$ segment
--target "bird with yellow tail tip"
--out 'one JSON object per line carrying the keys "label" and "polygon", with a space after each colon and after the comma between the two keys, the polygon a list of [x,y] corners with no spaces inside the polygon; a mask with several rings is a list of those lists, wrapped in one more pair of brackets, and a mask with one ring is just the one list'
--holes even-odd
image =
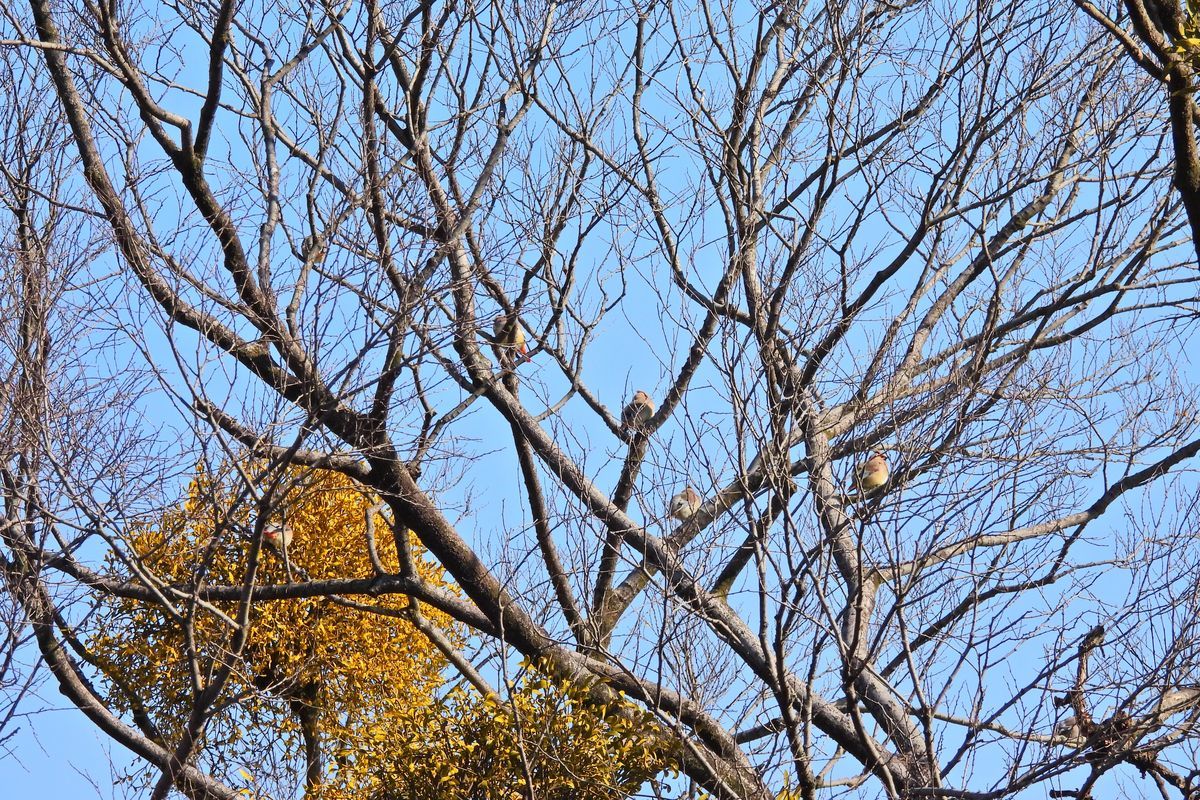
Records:
{"label": "bird with yellow tail tip", "polygon": [[871,492],[885,485],[890,478],[890,468],[886,456],[883,451],[876,450],[869,459],[858,466],[856,472],[857,484],[863,492]]}
{"label": "bird with yellow tail tip", "polygon": [[[518,364],[530,361],[526,339],[522,326],[515,314],[500,314],[495,317],[493,325],[495,344],[500,348],[502,360],[513,361]],[[522,357],[518,360],[515,356]]]}

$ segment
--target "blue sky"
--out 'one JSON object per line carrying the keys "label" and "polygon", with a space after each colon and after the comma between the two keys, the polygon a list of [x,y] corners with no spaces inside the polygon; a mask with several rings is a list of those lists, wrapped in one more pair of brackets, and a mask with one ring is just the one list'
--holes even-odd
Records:
{"label": "blue sky", "polygon": [[[609,410],[615,413],[634,389],[644,389],[659,398],[677,365],[680,346],[697,323],[694,310],[678,311],[682,303],[656,253],[640,239],[625,240],[616,226],[599,233],[583,255],[584,277],[594,290],[602,286],[617,291],[616,262],[628,267],[630,302],[601,327],[586,368],[589,380]],[[119,796],[122,790],[109,788],[110,763],[128,764],[126,754],[108,748],[89,723],[73,710],[58,710],[22,722],[20,734],[9,743],[19,757],[0,760],[0,783],[24,793],[45,792],[47,779],[55,781],[54,796]],[[634,518],[651,519],[659,516],[667,498],[687,482],[706,493],[731,478],[739,454],[726,426],[706,424],[709,413],[728,402],[728,389],[711,369],[701,372],[688,397],[691,418],[672,420],[657,435],[646,469],[658,483],[643,482],[634,507]],[[501,423],[495,412],[474,411],[458,432],[481,456],[479,470],[439,498],[453,517],[461,509],[463,533],[485,548],[500,549],[497,532],[521,529],[526,522],[524,509],[514,501],[519,481],[511,446],[492,447],[489,438]],[[576,399],[552,423],[574,451],[588,454],[588,467],[600,485],[611,486],[620,465],[621,448]],[[699,194],[674,209],[684,233],[681,243],[694,279],[710,284],[723,262],[722,230],[713,211],[692,213]],[[879,328],[866,327],[852,335],[832,359],[831,372],[841,372],[827,384],[831,393],[848,392],[870,352],[868,337]],[[205,364],[203,351],[194,353],[194,365],[209,391],[251,408],[258,394],[224,365]],[[526,396],[549,402],[561,396],[567,386],[543,357],[524,370]],[[1069,622],[1084,631],[1105,608],[1120,606],[1126,580],[1110,575],[1095,587],[1096,601],[1081,604],[1088,610]],[[895,231],[876,215],[866,228],[877,246],[853,249],[849,257],[882,262],[900,247]],[[142,409],[150,420],[164,427],[164,441],[185,430],[163,391],[147,397]],[[660,167],[667,183],[690,187],[687,177],[696,164],[695,154],[677,150],[665,155]],[[1078,264],[1087,260],[1085,245],[1069,239],[1056,241],[1041,254],[1046,264]],[[1004,678],[1019,684],[1035,665],[1030,650],[1016,647]],[[157,315],[145,311],[145,344],[159,355],[167,349],[153,321]],[[899,290],[869,310],[874,322],[881,324],[904,298]],[[175,206],[177,189],[165,178],[148,178],[168,210]],[[900,548],[912,545],[911,528],[896,527],[878,534],[891,537]],[[980,215],[965,214],[956,245],[969,240]],[[1121,528],[1121,514],[1113,513],[1113,521],[1096,526],[1090,535],[1101,538]],[[882,102],[894,100],[892,82],[884,75],[874,86]],[[193,114],[197,99],[175,94],[173,109]],[[61,705],[53,687],[42,687],[42,704],[53,709]],[[509,230],[496,233],[515,252],[522,250],[516,232]],[[659,120],[667,131],[683,121],[666,110]],[[886,221],[901,227],[910,221],[905,210]],[[698,467],[699,456],[715,454],[712,469]],[[193,337],[181,334],[182,349],[192,357]],[[736,348],[736,336],[719,341],[726,354]],[[544,309],[530,309],[527,322],[536,325]],[[752,364],[740,367],[747,382],[755,380]],[[102,259],[96,270],[106,274],[113,266]],[[951,120],[942,132],[948,136],[957,133]],[[1189,363],[1183,377],[1192,382],[1195,373]],[[1029,125],[1036,132],[1045,120],[1034,118]],[[185,68],[180,77],[202,84]],[[326,321],[345,309],[325,310]],[[218,145],[236,150],[236,144],[220,139]],[[829,251],[824,263],[831,266],[837,261]],[[852,465],[849,459],[839,469],[846,475]],[[1058,420],[1046,419],[1042,422],[1049,430]],[[734,541],[738,532],[733,526],[726,534]],[[182,469],[177,476],[181,486],[187,475]],[[153,143],[142,142],[148,156]],[[29,722],[37,722],[36,740]]]}

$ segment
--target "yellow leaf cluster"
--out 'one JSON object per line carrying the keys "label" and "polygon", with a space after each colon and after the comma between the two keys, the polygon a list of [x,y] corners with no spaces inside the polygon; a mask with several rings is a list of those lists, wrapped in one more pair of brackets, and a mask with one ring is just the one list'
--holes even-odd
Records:
{"label": "yellow leaf cluster", "polygon": [[[203,682],[221,666],[234,667],[223,701],[231,711],[211,720],[205,742],[232,762],[261,759],[263,745],[297,760],[303,751],[294,704],[317,709],[322,740],[360,744],[377,742],[380,721],[400,709],[428,708],[434,703],[445,663],[439,651],[404,617],[411,601],[397,594],[364,599],[374,610],[351,609],[325,597],[254,602],[249,635],[239,658],[231,655],[238,604],[231,602],[197,603],[168,593],[172,608],[125,599],[114,600],[93,620],[88,644],[107,680],[109,700],[125,711],[148,708],[165,739],[178,735],[195,695],[197,674]],[[262,547],[256,581],[259,586],[287,582],[289,565],[294,579],[371,578],[374,574],[366,542],[366,520],[374,513],[378,557],[388,572],[399,572],[397,548],[389,527],[378,513],[377,499],[342,475],[323,471],[296,477],[281,506],[294,533],[285,562],[279,553]],[[190,484],[185,502],[155,520],[135,527],[128,542],[139,571],[169,585],[243,585],[251,546],[249,513],[237,514],[233,479],[201,473]],[[416,567],[426,581],[451,590],[440,570],[424,559],[418,543],[409,542]],[[328,780],[332,786],[358,781],[354,767],[370,767],[368,760],[335,766]],[[443,613],[423,607],[422,614],[455,642],[462,634]]]}
{"label": "yellow leaf cluster", "polygon": [[[209,721],[204,740],[206,759],[232,773],[243,763],[259,775],[297,776],[304,771],[304,743],[297,707],[315,711],[324,762],[322,782],[306,795],[314,800],[439,800],[446,798],[501,800],[531,796],[577,800],[607,800],[626,797],[678,763],[678,747],[650,714],[623,700],[599,705],[585,685],[551,677],[548,671],[527,663],[503,702],[445,682],[442,654],[405,617],[410,600],[399,595],[367,599],[374,611],[349,608],[327,597],[254,602],[248,639],[239,656],[232,655],[236,602],[197,603],[167,590],[170,612],[163,605],[116,598],[92,620],[88,641],[110,700],[123,711],[149,712],[169,744],[182,730],[195,695],[197,674],[204,681],[223,665],[234,669],[221,703],[226,710]],[[281,507],[294,534],[285,556],[263,546],[256,578],[257,586],[300,580],[372,577],[375,573],[368,552],[366,519],[373,514],[377,554],[387,572],[399,571],[399,555],[389,527],[378,515],[376,498],[341,474],[317,472],[295,475]],[[166,585],[243,585],[252,547],[249,513],[239,513],[232,470],[221,476],[198,473],[181,505],[131,531],[129,562],[113,560],[113,570],[152,575]],[[413,540],[408,545],[415,566],[427,582],[456,592]],[[422,615],[459,646],[464,632],[442,613],[422,606]]]}
{"label": "yellow leaf cluster", "polygon": [[[655,777],[677,769],[679,749],[671,737],[649,713],[622,699],[605,706],[593,700],[586,685],[550,676],[546,670],[528,665],[505,701],[483,697],[457,689],[448,694],[439,708],[413,709],[392,719],[390,759],[377,763],[368,784],[353,790],[327,788],[321,792],[322,800],[353,800],[357,798],[424,800],[467,798],[474,800],[511,800],[533,796],[555,800],[614,800],[630,796]],[[373,758],[370,751],[361,751],[346,743],[337,756],[350,761]]]}
{"label": "yellow leaf cluster", "polygon": [[1200,67],[1200,3],[1195,0],[1187,0],[1183,12],[1183,21],[1173,37],[1175,44],[1171,51],[1191,62],[1194,69]]}

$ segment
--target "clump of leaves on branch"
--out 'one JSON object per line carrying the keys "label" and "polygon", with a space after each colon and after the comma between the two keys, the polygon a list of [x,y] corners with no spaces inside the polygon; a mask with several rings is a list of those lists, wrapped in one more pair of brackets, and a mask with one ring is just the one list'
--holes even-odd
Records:
{"label": "clump of leaves on branch", "polygon": [[[235,634],[239,602],[152,603],[134,599],[112,599],[93,621],[89,645],[115,707],[150,718],[166,743],[181,738],[196,694],[195,668],[229,669],[231,677],[204,734],[206,750],[227,764],[260,765],[265,752],[309,773],[309,795],[327,800],[361,797],[441,797],[508,798],[531,782],[539,797],[622,798],[675,763],[673,747],[649,714],[623,702],[603,706],[590,699],[587,685],[526,669],[506,699],[460,686],[446,687],[443,671],[447,662],[436,644],[410,621],[414,603],[406,595],[386,594],[365,604],[327,597],[296,598],[252,603],[249,633],[238,647]],[[256,579],[260,586],[277,586],[300,574],[312,581],[373,574],[371,550],[385,571],[400,573],[400,559],[408,559],[426,582],[455,591],[414,540],[400,553],[388,526],[374,497],[345,476],[325,471],[297,476],[281,502],[294,535],[284,552],[265,547],[257,550]],[[168,584],[239,586],[245,582],[254,548],[249,517],[229,518],[228,509],[239,507],[232,476],[200,472],[190,484],[185,502],[132,532],[126,570]],[[462,628],[437,609],[421,609],[423,625],[442,632],[442,645],[461,646]]]}
{"label": "clump of leaves on branch", "polygon": [[[586,684],[550,676],[542,664],[526,665],[506,701],[455,688],[440,706],[424,708],[421,713],[402,715],[403,724],[387,745],[390,756],[373,776],[373,786],[383,790],[379,797],[424,800],[460,797],[476,800],[508,800],[532,795],[541,798],[569,800],[616,800],[634,795],[642,786],[667,770],[673,772],[678,759],[676,743],[650,714],[621,699],[609,705],[593,700]],[[368,763],[380,763],[376,749],[346,749],[338,758],[364,759]],[[339,790],[322,797],[349,800],[363,795]]]}
{"label": "clump of leaves on branch", "polygon": [[[98,616],[90,643],[108,678],[112,702],[125,711],[154,708],[154,722],[168,740],[178,737],[194,697],[193,669],[203,664],[232,670],[226,693],[227,712],[213,717],[205,739],[233,762],[253,759],[262,739],[279,741],[282,755],[301,754],[304,735],[346,742],[373,739],[386,717],[378,709],[418,709],[434,703],[445,660],[434,644],[407,620],[410,600],[402,595],[385,595],[371,601],[372,610],[342,604],[329,597],[299,598],[253,604],[248,635],[239,649],[233,644],[239,602],[149,603],[127,599],[112,599]],[[225,509],[237,507],[233,483],[228,476],[201,473],[191,483],[185,503],[138,528],[130,537],[129,568],[165,584],[202,583],[239,586],[245,582],[252,541],[248,520],[225,518]],[[288,569],[303,571],[312,579],[373,574],[364,534],[368,515],[375,515],[375,530],[387,530],[372,498],[349,479],[332,472],[319,472],[296,483],[284,500],[289,522],[296,534],[284,560],[265,548],[258,552],[257,581],[264,586],[286,582]],[[385,568],[398,570],[396,542],[391,536],[378,536],[374,547]],[[421,558],[419,547],[413,542],[414,564],[425,580],[447,587],[440,571]],[[461,634],[445,615],[433,609],[421,611],[452,640]],[[334,766],[326,780],[334,785],[359,780],[352,769],[344,772]]]}

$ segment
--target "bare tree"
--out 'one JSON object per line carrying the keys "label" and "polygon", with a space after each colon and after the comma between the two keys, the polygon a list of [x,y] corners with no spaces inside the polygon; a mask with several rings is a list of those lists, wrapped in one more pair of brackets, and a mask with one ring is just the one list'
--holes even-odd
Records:
{"label": "bare tree", "polygon": [[108,245],[93,223],[104,220],[71,195],[70,182],[77,161],[61,116],[51,104],[31,99],[49,87],[36,50],[7,50],[0,66],[0,84],[6,112],[0,122],[0,221],[3,231],[0,260],[0,487],[3,500],[0,534],[6,546],[0,560],[0,610],[5,632],[0,644],[0,742],[8,743],[27,713],[52,700],[41,696],[26,709],[21,705],[43,690],[47,673],[54,673],[62,690],[97,721],[105,720],[104,710],[77,691],[87,680],[77,671],[78,644],[71,622],[84,618],[101,598],[81,591],[78,584],[48,577],[54,558],[72,559],[96,532],[96,519],[111,514],[114,488],[121,488],[120,506],[131,511],[139,507],[137,489],[155,477],[138,473],[147,463],[139,460],[145,432],[123,423],[133,397],[139,396],[145,383],[138,368],[100,379],[100,363],[125,348],[108,331],[105,297],[96,290],[93,259]]}
{"label": "bare tree", "polygon": [[[1083,799],[1102,781],[1150,781],[1164,798],[1197,796],[1198,572],[1196,486],[1184,469],[1200,448],[1194,385],[1187,367],[1198,281],[1187,220],[1200,220],[1171,157],[1173,133],[1145,65],[1127,59],[1130,43],[1060,3],[419,3],[350,2],[301,8],[203,1],[130,9],[109,3],[4,0],[8,49],[38,54],[80,162],[63,176],[107,222],[131,300],[110,312],[157,377],[192,445],[163,459],[228,458],[247,448],[275,464],[335,468],[380,494],[401,540],[412,531],[463,591],[454,597],[405,573],[387,581],[294,582],[254,592],[254,598],[403,592],[452,616],[476,635],[455,662],[469,670],[526,656],[637,700],[678,735],[690,784],[718,796],[1004,797],[1036,786]],[[51,585],[96,598],[242,600],[230,647],[250,623],[251,584],[171,586],[141,568],[129,580],[51,536],[67,503],[117,561],[135,562],[123,524],[135,516],[60,470],[38,470],[7,485],[6,581],[61,689],[102,728],[161,772],[158,797],[173,785],[193,797],[234,796],[202,734],[225,688],[218,676],[200,690],[184,741],[155,741],[152,708],[135,720],[115,715],[85,678],[105,676],[56,619]],[[691,485],[703,499],[695,513],[672,519],[670,498]],[[248,476],[244,501],[268,511],[274,495]],[[638,389],[653,402],[621,413]]]}
{"label": "bare tree", "polygon": [[1200,250],[1200,146],[1197,142],[1196,127],[1200,114],[1196,101],[1196,70],[1200,63],[1200,7],[1191,0],[1130,0],[1103,8],[1087,0],[1075,0],[1076,4],[1103,28],[1121,48],[1126,56],[1153,80],[1165,102],[1174,158],[1174,184],[1184,205],[1191,228],[1193,241]]}

